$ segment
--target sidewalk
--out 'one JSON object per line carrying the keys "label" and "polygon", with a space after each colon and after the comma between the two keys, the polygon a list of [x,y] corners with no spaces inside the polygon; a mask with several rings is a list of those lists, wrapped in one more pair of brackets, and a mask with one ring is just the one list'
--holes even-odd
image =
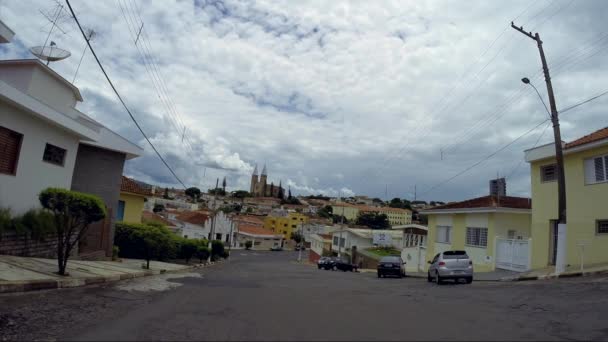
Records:
{"label": "sidewalk", "polygon": [[72,287],[109,282],[158,274],[179,272],[207,266],[203,264],[181,265],[155,261],[150,261],[150,269],[143,269],[144,260],[132,259],[122,259],[122,261],[95,261],[69,260],[67,270],[70,276],[60,276],[56,274],[57,268],[57,261],[53,259],[23,257],[0,255],[0,293],[15,292]]}
{"label": "sidewalk", "polygon": [[522,273],[519,273],[515,276],[501,280],[508,281],[518,281],[537,280],[559,278],[563,278],[587,276],[602,274],[608,274],[608,264],[603,264],[593,264],[585,266],[583,270],[581,271],[580,265],[572,265],[567,267],[565,272],[558,275],[555,274],[555,269],[553,266]]}

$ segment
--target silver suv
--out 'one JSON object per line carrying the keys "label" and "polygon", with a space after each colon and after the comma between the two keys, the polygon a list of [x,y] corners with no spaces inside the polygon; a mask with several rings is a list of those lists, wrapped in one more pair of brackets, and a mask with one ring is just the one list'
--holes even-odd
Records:
{"label": "silver suv", "polygon": [[465,251],[453,250],[455,251],[445,251],[436,255],[432,261],[428,261],[430,265],[428,270],[427,279],[430,282],[434,281],[438,284],[442,284],[445,279],[452,279],[457,282],[460,279],[464,279],[469,285],[473,280],[473,266],[471,260]]}

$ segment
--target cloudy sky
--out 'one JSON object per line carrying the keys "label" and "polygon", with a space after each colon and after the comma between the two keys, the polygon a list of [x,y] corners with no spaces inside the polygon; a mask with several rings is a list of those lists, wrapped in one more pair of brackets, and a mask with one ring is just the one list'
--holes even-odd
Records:
{"label": "cloudy sky", "polygon": [[[519,81],[526,76],[546,95],[536,43],[509,27],[510,21],[541,34],[552,73],[558,110],[608,90],[608,29],[605,22],[608,4],[605,0],[473,1],[309,1],[275,0],[245,1],[197,0],[193,1],[127,0],[90,1],[72,0],[72,5],[82,25],[96,32],[91,43],[117,88],[148,135],[185,183],[209,189],[218,177],[227,177],[229,189],[247,189],[254,164],[268,164],[269,180],[289,184],[294,193],[352,194],[412,198],[415,185],[419,200],[459,200],[487,194],[488,180],[498,175],[507,177],[509,195],[529,195],[529,167],[523,160],[523,150],[552,141],[552,129],[542,122],[548,117],[534,90]],[[145,156],[127,162],[125,174],[150,183],[173,185],[178,184],[145,142],[111,90],[91,54],[87,50],[75,80],[85,99],[78,108],[146,149]],[[57,14],[57,2],[50,0],[0,0],[0,18],[17,33],[13,43],[0,46],[0,59],[33,58],[26,48],[44,44],[52,24],[44,17]],[[566,142],[608,125],[607,96],[561,115],[562,136]],[[86,44],[73,21],[64,11],[49,39],[73,53],[70,58],[50,66],[71,82]],[[484,162],[451,179],[537,126],[534,130]],[[143,29],[137,44],[133,44],[143,22]]]}

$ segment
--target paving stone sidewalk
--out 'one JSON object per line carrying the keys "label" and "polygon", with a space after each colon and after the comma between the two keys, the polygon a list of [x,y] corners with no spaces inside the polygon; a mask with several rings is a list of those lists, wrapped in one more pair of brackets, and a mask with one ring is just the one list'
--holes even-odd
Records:
{"label": "paving stone sidewalk", "polygon": [[60,276],[56,274],[57,268],[57,261],[53,259],[23,257],[0,255],[0,293],[15,292],[72,287],[116,281],[164,273],[182,272],[196,268],[210,266],[215,263],[207,264],[195,264],[185,265],[154,261],[150,261],[150,269],[143,269],[144,260],[134,259],[123,259],[119,261],[95,261],[69,260],[67,270],[70,276]]}

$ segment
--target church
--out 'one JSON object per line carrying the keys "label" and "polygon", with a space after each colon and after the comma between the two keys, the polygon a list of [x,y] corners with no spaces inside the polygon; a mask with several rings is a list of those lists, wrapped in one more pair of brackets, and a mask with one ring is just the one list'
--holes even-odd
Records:
{"label": "church", "polygon": [[284,198],[284,190],[280,182],[278,186],[273,183],[268,184],[267,177],[267,169],[265,164],[263,168],[260,176],[258,178],[258,168],[256,163],[251,179],[250,192],[253,197],[265,197]]}

